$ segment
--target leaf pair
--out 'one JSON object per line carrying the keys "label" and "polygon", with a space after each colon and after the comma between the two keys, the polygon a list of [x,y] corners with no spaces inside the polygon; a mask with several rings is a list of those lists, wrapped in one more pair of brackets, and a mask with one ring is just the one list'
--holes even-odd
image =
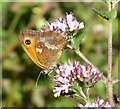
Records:
{"label": "leaf pair", "polygon": [[110,10],[112,11],[105,11],[107,12],[100,11],[96,9],[93,8],[92,10],[98,15],[107,20],[114,20],[116,18],[117,14],[117,10],[115,9]]}

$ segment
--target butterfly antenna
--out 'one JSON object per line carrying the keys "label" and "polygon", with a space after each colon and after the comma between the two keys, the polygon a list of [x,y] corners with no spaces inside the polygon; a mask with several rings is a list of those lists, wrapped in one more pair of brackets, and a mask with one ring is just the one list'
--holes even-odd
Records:
{"label": "butterfly antenna", "polygon": [[40,77],[43,72],[44,71],[40,71],[40,72],[37,78],[35,86],[37,88],[38,81]]}

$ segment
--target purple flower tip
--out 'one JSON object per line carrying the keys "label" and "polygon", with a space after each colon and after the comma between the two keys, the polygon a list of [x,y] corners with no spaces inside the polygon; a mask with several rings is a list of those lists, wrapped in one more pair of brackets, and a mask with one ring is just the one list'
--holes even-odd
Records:
{"label": "purple flower tip", "polygon": [[49,21],[47,26],[42,26],[41,30],[42,29],[44,31],[56,31],[60,33],[63,33],[64,35],[68,35],[74,31],[76,32],[81,29],[84,28],[84,24],[82,21],[81,23],[77,21],[76,17],[71,13],[69,15],[68,13],[65,17],[61,17],[55,20],[55,22],[49,23]]}
{"label": "purple flower tip", "polygon": [[95,84],[102,76],[102,72],[100,72],[95,68],[94,68],[90,65],[89,64],[86,66],[81,65],[79,61],[76,61],[73,63],[69,61],[70,62],[63,64],[65,65],[60,65],[58,69],[56,71],[57,74],[54,77],[53,81],[55,82],[55,86],[53,92],[55,93],[54,96],[56,97],[61,96],[59,95],[63,92],[64,93],[68,93],[69,91],[70,89],[71,91],[72,86],[77,84],[79,82],[77,81],[85,82],[85,85],[87,82],[87,87],[89,87]]}

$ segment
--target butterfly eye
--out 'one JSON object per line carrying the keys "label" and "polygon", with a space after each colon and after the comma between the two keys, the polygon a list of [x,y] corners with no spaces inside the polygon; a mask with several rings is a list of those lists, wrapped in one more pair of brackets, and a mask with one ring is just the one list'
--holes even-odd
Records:
{"label": "butterfly eye", "polygon": [[31,43],[31,41],[27,39],[25,42],[25,44],[30,45]]}

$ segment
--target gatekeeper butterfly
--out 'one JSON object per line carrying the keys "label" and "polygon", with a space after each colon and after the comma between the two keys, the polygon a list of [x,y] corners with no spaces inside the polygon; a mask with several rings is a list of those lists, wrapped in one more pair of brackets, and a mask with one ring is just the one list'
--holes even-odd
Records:
{"label": "gatekeeper butterfly", "polygon": [[21,43],[23,48],[28,55],[32,60],[35,63],[41,68],[47,71],[50,71],[50,69],[53,69],[56,65],[59,60],[60,57],[62,53],[63,48],[64,48],[67,43],[67,41],[64,35],[61,34],[57,32],[53,31],[49,31],[43,32],[36,30],[25,30],[20,32],[19,37],[20,43]]}

